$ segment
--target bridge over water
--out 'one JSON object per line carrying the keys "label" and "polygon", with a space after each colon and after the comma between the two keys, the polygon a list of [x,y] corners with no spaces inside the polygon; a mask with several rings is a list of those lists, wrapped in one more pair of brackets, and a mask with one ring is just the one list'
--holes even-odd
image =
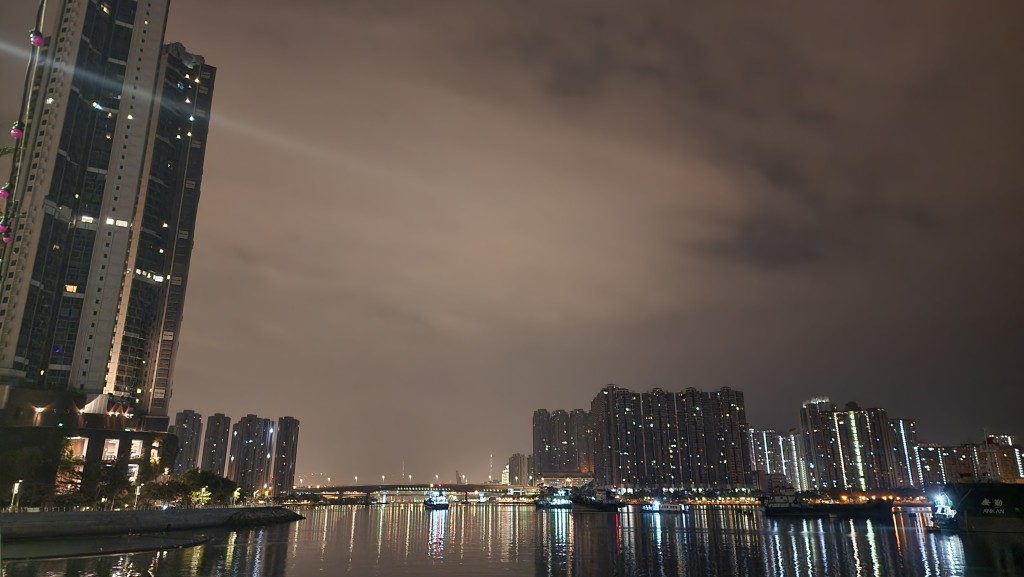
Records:
{"label": "bridge over water", "polygon": [[426,494],[437,491],[456,496],[461,501],[484,500],[506,496],[536,496],[539,492],[538,487],[497,484],[436,483],[430,484],[402,483],[398,484],[374,484],[297,487],[293,490],[296,496],[311,495],[318,495],[330,500],[353,502],[397,501],[402,502],[421,500]]}

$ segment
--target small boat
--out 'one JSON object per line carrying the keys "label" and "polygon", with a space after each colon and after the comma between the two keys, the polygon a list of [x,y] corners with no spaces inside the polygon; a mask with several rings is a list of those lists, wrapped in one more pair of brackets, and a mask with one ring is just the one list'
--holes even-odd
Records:
{"label": "small boat", "polygon": [[435,492],[428,495],[424,500],[424,505],[427,510],[447,510],[449,507],[449,502],[447,498],[444,494]]}
{"label": "small boat", "polygon": [[763,499],[761,504],[764,515],[770,517],[816,517],[827,516],[823,511],[817,510],[807,503],[799,499],[792,488],[787,487],[782,489],[777,490],[767,497]]}
{"label": "small boat", "polygon": [[535,502],[537,509],[571,509],[573,504],[566,490],[562,489],[556,491],[552,494],[540,497]]}
{"label": "small boat", "polygon": [[681,503],[662,503],[656,499],[650,502],[643,504],[640,509],[642,513],[657,513],[661,514],[670,513],[682,513],[686,512],[686,505]]}
{"label": "small boat", "polygon": [[943,492],[936,498],[932,509],[931,524],[925,527],[928,532],[955,531],[959,529],[956,517],[957,511],[953,508],[949,499]]}
{"label": "small boat", "polygon": [[605,490],[598,490],[590,492],[574,494],[571,498],[573,512],[616,512],[625,505],[615,497],[613,492]]}

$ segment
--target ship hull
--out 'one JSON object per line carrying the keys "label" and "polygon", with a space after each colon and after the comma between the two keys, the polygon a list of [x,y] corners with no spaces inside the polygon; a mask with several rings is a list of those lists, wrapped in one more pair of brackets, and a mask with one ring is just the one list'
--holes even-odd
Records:
{"label": "ship hull", "polygon": [[943,491],[950,501],[952,506],[957,512],[952,524],[959,531],[978,532],[1024,533],[1024,484],[990,483],[953,483],[944,486]]}
{"label": "ship hull", "polygon": [[535,507],[539,510],[568,510],[573,508],[573,505],[571,503],[565,504],[543,504],[537,503]]}
{"label": "ship hull", "polygon": [[868,518],[881,520],[892,518],[892,506],[890,502],[874,502],[863,504],[813,504],[786,506],[763,507],[764,516],[770,517],[834,518],[847,519],[859,519]]}
{"label": "ship hull", "polygon": [[571,507],[573,512],[590,512],[613,513],[618,511],[620,504],[616,502],[606,502],[583,499],[573,498]]}

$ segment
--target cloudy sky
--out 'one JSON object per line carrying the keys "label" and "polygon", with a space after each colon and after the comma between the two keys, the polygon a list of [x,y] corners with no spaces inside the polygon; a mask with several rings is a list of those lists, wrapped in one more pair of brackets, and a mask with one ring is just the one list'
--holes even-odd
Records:
{"label": "cloudy sky", "polygon": [[[1001,2],[887,4],[878,11],[851,4],[817,3],[753,6],[522,0],[399,2],[173,0],[166,41],[181,41],[219,69],[201,206],[172,408],[301,419],[299,473],[322,472],[340,478],[408,475],[483,478],[514,452],[530,452],[532,410],[587,407],[599,388],[610,382],[636,390],[731,387],[745,391],[751,425],[787,429],[797,425],[800,402],[815,395],[887,408],[892,416],[916,418],[923,439],[949,443],[979,438],[984,431],[1020,433],[1024,386],[1024,3]],[[26,44],[35,1],[5,0],[0,46]],[[13,119],[25,57],[0,50],[1,106]]]}

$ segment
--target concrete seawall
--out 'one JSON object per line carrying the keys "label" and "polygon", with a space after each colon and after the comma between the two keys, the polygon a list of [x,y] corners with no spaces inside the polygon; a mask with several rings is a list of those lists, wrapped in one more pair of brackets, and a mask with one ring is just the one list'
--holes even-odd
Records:
{"label": "concrete seawall", "polygon": [[234,507],[228,508],[148,510],[136,511],[107,511],[8,513],[0,514],[0,535],[4,540],[78,536],[90,536],[158,532],[173,530],[249,526],[288,522],[303,519],[301,515],[283,507]]}

